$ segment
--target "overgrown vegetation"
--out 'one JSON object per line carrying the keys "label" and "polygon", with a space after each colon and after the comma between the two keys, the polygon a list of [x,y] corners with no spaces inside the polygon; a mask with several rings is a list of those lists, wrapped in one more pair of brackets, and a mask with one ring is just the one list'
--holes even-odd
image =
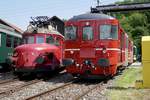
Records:
{"label": "overgrown vegetation", "polygon": [[[119,12],[112,15],[114,15],[118,18],[116,19],[119,19],[121,24],[125,31],[125,33],[126,31],[131,39],[132,37],[133,42],[134,40],[134,45],[136,45],[139,51],[137,52],[140,53],[141,53],[141,49],[140,51],[141,45],[141,36],[143,36],[150,35],[150,10],[148,11],[136,11],[132,12],[134,11],[130,12]],[[116,4],[122,4],[137,3],[146,2],[150,2],[150,0],[125,0],[121,2],[116,2]]]}

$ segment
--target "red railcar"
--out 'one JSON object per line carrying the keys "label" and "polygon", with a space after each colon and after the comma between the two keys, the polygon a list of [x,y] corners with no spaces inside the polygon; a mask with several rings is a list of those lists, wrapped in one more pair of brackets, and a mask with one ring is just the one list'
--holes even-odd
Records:
{"label": "red railcar", "polygon": [[[16,47],[12,57],[11,58],[12,65],[15,72],[21,74],[25,73],[38,72],[42,72],[42,73],[46,72],[53,71],[60,68],[62,64],[63,50],[64,37],[58,32],[48,24],[47,26],[38,26],[34,27],[33,26],[28,27],[28,29],[23,35],[23,45]],[[43,25],[44,25],[45,22],[41,22],[42,24]],[[36,31],[34,30],[37,29]]]}
{"label": "red railcar", "polygon": [[128,62],[129,65],[133,63],[133,57],[134,59],[133,54],[133,48],[134,46],[132,41],[130,40],[129,40],[128,53],[128,58],[129,64]]}
{"label": "red railcar", "polygon": [[116,74],[117,70],[120,66],[127,66],[128,64],[128,37],[121,27],[118,20],[110,16],[104,14],[100,14],[88,13],[89,14],[84,14],[76,16],[72,18],[65,23],[65,49],[64,54],[65,52],[65,59],[63,60],[63,64],[68,67],[66,67],[67,72],[73,74],[71,75],[77,76],[93,78],[103,78],[109,76],[113,76]]}

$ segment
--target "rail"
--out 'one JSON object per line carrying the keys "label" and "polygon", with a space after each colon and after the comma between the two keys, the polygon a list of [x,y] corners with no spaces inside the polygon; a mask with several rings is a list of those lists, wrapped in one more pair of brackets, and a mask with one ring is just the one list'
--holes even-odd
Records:
{"label": "rail", "polygon": [[32,100],[33,99],[41,96],[49,93],[57,90],[65,87],[70,85],[75,82],[78,82],[78,79],[74,79],[69,82],[63,85],[57,87],[53,89],[50,89],[46,91],[40,93],[27,98],[24,100]]}

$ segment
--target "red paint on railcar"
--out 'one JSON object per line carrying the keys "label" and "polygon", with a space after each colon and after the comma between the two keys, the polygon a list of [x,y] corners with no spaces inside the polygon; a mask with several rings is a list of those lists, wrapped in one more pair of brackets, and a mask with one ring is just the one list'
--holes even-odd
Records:
{"label": "red paint on railcar", "polygon": [[128,59],[128,37],[121,27],[118,20],[110,16],[102,14],[93,14],[89,13],[91,14],[85,14],[73,17],[65,23],[66,28],[65,29],[65,39],[66,37],[65,44],[65,58],[63,62],[67,67],[66,68],[67,72],[72,74],[73,75],[77,76],[92,77],[96,77],[100,78],[101,77],[114,76],[116,73],[119,66],[126,66],[126,62],[127,64],[129,62],[125,59]]}
{"label": "red paint on railcar", "polygon": [[62,55],[63,47],[64,38],[62,35],[58,34],[43,33],[33,34],[27,34],[26,32],[24,36],[23,34],[23,40],[24,44],[19,46],[16,48],[15,49],[14,54],[11,59],[13,67],[16,72],[47,72],[55,70],[60,68],[62,64],[63,53]]}

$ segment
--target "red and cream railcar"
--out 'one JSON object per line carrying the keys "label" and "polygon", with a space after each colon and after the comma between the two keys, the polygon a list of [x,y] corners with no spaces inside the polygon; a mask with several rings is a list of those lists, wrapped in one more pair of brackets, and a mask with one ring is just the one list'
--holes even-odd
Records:
{"label": "red and cream railcar", "polygon": [[121,31],[120,32],[121,36],[120,41],[120,46],[121,52],[119,53],[121,53],[120,57],[121,55],[121,59],[122,65],[120,66],[126,67],[124,66],[128,66],[128,46],[129,42],[128,44],[129,41],[127,33],[124,32],[123,29],[120,28]]}
{"label": "red and cream railcar", "polygon": [[127,66],[128,62],[128,37],[127,35],[120,26],[118,20],[110,16],[103,14],[99,14],[87,13],[89,14],[84,14],[76,16],[72,18],[65,23],[65,51],[64,49],[65,56],[63,62],[63,64],[68,67],[66,67],[67,72],[70,73],[75,76],[87,77],[92,78],[92,77],[96,78],[106,77],[115,75],[119,66]]}
{"label": "red and cream railcar", "polygon": [[23,35],[23,44],[15,48],[13,55],[10,59],[11,62],[14,70],[16,71],[14,72],[21,74],[21,75],[25,73],[34,73],[41,72],[43,73],[53,71],[60,68],[62,64],[63,54],[63,48],[64,40],[64,36],[59,33],[52,25],[48,18],[42,17],[38,17],[36,22],[34,19],[30,24],[27,29]]}
{"label": "red and cream railcar", "polygon": [[24,34],[23,36],[24,44],[17,47],[16,47],[13,55],[11,58],[12,65],[15,72],[20,73],[41,72],[47,72],[55,70],[59,68],[62,61],[61,62],[63,55],[62,56],[63,45],[63,36],[59,34],[40,33],[37,34]]}

